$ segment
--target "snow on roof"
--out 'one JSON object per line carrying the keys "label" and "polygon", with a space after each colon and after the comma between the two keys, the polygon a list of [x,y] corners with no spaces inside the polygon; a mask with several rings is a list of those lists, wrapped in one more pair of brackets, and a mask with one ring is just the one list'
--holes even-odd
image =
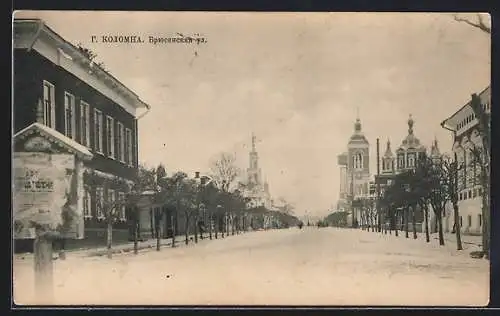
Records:
{"label": "snow on roof", "polygon": [[59,132],[47,126],[40,123],[33,123],[15,134],[13,138],[22,138],[31,134],[37,131],[43,136],[53,141],[69,150],[71,152],[84,159],[88,159],[89,160],[93,158],[93,154],[84,146],[71,139]]}

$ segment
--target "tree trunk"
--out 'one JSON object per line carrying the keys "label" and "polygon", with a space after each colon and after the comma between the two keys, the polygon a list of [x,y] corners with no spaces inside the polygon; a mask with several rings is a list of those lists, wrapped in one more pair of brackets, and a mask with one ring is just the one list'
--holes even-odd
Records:
{"label": "tree trunk", "polygon": [[442,209],[438,211],[436,215],[437,215],[436,218],[438,222],[439,242],[439,243],[441,246],[445,245],[444,238],[442,220]]}
{"label": "tree trunk", "polygon": [[60,260],[64,260],[66,259],[65,246],[66,240],[64,236],[62,236],[62,238],[60,240],[60,248],[58,253],[58,257]]}
{"label": "tree trunk", "polygon": [[197,214],[194,218],[194,237],[195,243],[198,243],[198,231],[199,226],[198,221],[199,223],[199,218]]}
{"label": "tree trunk", "polygon": [[185,224],[185,244],[188,245],[189,241],[189,218],[187,214],[186,213]]}
{"label": "tree trunk", "polygon": [[209,239],[212,240],[212,230],[213,216],[211,212],[209,212]]}
{"label": "tree trunk", "polygon": [[112,257],[112,233],[113,229],[112,224],[113,224],[111,219],[108,219],[107,228],[107,256],[110,260]]}
{"label": "tree trunk", "polygon": [[224,231],[225,233],[226,223],[226,215],[225,213],[221,215],[220,226],[222,239],[223,238],[225,237]]}
{"label": "tree trunk", "polygon": [[398,219],[399,221],[399,216],[398,216],[394,218],[394,226],[395,236],[398,237],[399,237],[399,232],[398,234],[399,228],[397,224]]}
{"label": "tree trunk", "polygon": [[156,233],[156,250],[159,251],[160,251],[161,244],[160,227],[160,223],[158,222],[157,221],[155,229]]}
{"label": "tree trunk", "polygon": [[136,215],[134,217],[134,221],[133,226],[134,224],[133,232],[134,246],[134,254],[138,254],[138,241],[139,227],[139,223],[137,218],[138,214],[136,212]]}
{"label": "tree trunk", "polygon": [[38,234],[34,242],[34,263],[35,285],[36,297],[39,304],[51,304],[53,299],[53,248],[52,241],[46,238],[42,234]]}
{"label": "tree trunk", "polygon": [[176,218],[172,213],[171,217],[171,221],[172,239],[172,247],[173,247],[177,246],[175,244],[176,242],[175,237],[177,232],[176,229]]}
{"label": "tree trunk", "polygon": [[426,203],[424,203],[423,207],[424,213],[425,219],[424,217],[425,232],[426,238],[426,242],[428,243],[430,242],[429,225],[429,211],[428,207]]}
{"label": "tree trunk", "polygon": [[405,237],[408,238],[409,238],[409,218],[408,209],[406,206],[404,209],[404,221]]}
{"label": "tree trunk", "polygon": [[[459,224],[455,227],[457,227],[456,232],[456,236],[457,250],[463,250],[461,238],[461,231],[460,226]],[[458,201],[453,201],[454,219],[455,223],[459,223],[459,209],[458,205]]]}
{"label": "tree trunk", "polygon": [[[483,188],[482,197],[482,207],[481,211],[482,215],[482,250],[484,254],[485,260],[490,258],[489,254],[490,248],[490,212],[489,203],[488,198],[489,200],[489,195],[488,184],[486,183],[487,179],[484,179],[482,187]],[[483,165],[482,169],[486,168]],[[487,178],[484,176],[481,178]]]}
{"label": "tree trunk", "polygon": [[217,214],[216,213],[214,217],[215,239],[218,239],[218,232],[220,228],[219,221],[219,215]]}
{"label": "tree trunk", "polygon": [[417,239],[416,222],[416,206],[414,205],[410,208],[412,208],[412,225],[413,235],[413,239]]}

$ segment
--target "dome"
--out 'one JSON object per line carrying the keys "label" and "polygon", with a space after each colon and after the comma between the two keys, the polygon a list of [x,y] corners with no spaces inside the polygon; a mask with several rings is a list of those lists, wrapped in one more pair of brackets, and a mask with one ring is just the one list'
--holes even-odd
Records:
{"label": "dome", "polygon": [[354,134],[350,137],[349,144],[354,144],[352,143],[359,144],[368,144],[368,140],[366,138],[363,134],[361,130],[361,123],[359,118],[357,118],[355,123],[354,126]]}
{"label": "dome", "polygon": [[384,156],[384,157],[388,158],[392,158],[393,156],[392,150],[391,149],[390,142],[388,139],[387,144],[386,150]]}
{"label": "dome", "polygon": [[408,124],[408,134],[404,140],[402,142],[401,148],[406,149],[412,148],[413,149],[421,149],[422,145],[421,147],[420,141],[414,134],[413,128],[414,122],[411,113],[407,122]]}

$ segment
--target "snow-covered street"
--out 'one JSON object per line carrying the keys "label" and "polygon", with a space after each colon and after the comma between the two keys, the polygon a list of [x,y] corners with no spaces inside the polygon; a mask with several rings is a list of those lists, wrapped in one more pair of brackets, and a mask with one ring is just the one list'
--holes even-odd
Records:
{"label": "snow-covered street", "polygon": [[[483,306],[489,302],[489,260],[469,258],[469,252],[479,249],[476,245],[464,244],[464,251],[456,251],[452,242],[440,247],[435,239],[428,243],[421,239],[406,239],[403,234],[398,237],[359,230],[314,227],[252,232],[216,240],[203,240],[195,245],[144,251],[136,255],[130,253],[115,255],[111,260],[104,257],[85,258],[68,255],[67,260],[54,262],[55,290],[56,304],[71,304],[92,305],[96,304],[225,305],[398,305]],[[14,263],[14,297],[17,304],[33,304],[33,261],[16,259]]]}

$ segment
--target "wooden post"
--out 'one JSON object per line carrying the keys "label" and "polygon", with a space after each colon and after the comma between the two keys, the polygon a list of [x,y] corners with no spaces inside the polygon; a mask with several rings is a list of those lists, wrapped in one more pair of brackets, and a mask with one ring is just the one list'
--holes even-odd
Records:
{"label": "wooden post", "polygon": [[38,302],[42,304],[53,304],[53,258],[52,260],[53,253],[52,240],[48,238],[42,232],[38,232],[34,242],[34,265],[35,287],[35,293]]}
{"label": "wooden post", "polygon": [[138,254],[138,243],[139,225],[139,221],[138,216],[139,218],[138,210],[136,207],[135,212],[134,221],[133,226],[134,224],[133,230],[134,236],[134,254]]}

